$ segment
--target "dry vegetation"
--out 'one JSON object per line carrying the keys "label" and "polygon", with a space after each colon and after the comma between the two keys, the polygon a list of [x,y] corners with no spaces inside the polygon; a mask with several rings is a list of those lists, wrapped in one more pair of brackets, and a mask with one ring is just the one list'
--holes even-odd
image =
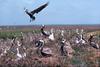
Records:
{"label": "dry vegetation", "polygon": [[[90,46],[88,42],[89,35],[92,34],[96,36],[96,41],[98,42],[100,48],[100,45],[100,29],[99,27],[99,32],[98,30],[97,32],[98,28],[95,32],[94,28],[92,32],[92,29],[88,30],[90,29],[85,29],[84,31],[84,35],[86,42],[86,44],[84,45],[79,45],[81,46],[75,45],[74,40],[75,35],[76,37],[76,33],[74,28],[70,29],[64,28],[54,28],[55,41],[51,42],[52,41],[48,41],[45,46],[46,47],[48,47],[52,49],[53,55],[50,57],[39,57],[37,53],[37,48],[35,46],[35,41],[39,39],[39,38],[43,38],[43,36],[41,36],[41,34],[40,29],[36,29],[29,31],[22,31],[23,32],[23,37],[19,30],[12,32],[13,31],[8,32],[10,31],[7,31],[3,32],[5,31],[0,32],[0,53],[1,55],[4,50],[2,50],[2,48],[6,49],[7,47],[11,47],[11,42],[12,38],[16,36],[17,37],[18,37],[17,41],[18,40],[23,43],[22,47],[21,45],[21,50],[24,46],[25,47],[24,52],[26,52],[26,57],[23,58],[19,60],[16,60],[17,56],[16,58],[16,49],[14,54],[13,50],[18,46],[14,45],[14,46],[12,50],[10,50],[12,49],[7,50],[7,53],[6,53],[1,56],[0,57],[0,67],[100,67],[100,49],[96,49]],[[70,42],[71,46],[74,51],[72,57],[70,58],[67,56],[62,56],[60,55],[59,46],[59,42],[62,37],[60,35],[60,31],[63,29],[65,31],[64,36],[65,39]],[[24,37],[24,40],[22,41],[20,41],[20,39]],[[50,31],[51,28],[45,30]]]}

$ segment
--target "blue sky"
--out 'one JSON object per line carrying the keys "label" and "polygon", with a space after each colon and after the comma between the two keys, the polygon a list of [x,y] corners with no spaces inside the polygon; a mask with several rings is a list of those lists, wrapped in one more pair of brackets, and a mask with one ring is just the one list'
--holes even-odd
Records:
{"label": "blue sky", "polygon": [[[44,24],[100,24],[100,0],[0,0],[0,25],[23,25]],[[42,11],[36,15],[36,20],[30,23],[29,20],[29,16],[26,15],[24,11],[24,7],[29,8],[27,9],[32,10],[45,3],[49,1],[50,2],[48,6]]]}

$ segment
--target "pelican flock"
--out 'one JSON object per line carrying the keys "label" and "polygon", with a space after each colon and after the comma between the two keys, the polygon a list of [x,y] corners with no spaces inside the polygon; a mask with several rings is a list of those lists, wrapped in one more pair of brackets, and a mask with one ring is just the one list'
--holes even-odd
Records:
{"label": "pelican flock", "polygon": [[[35,34],[30,32],[31,33],[27,33],[21,32],[21,36],[23,37],[17,37],[17,36],[10,39],[9,38],[5,39],[0,39],[0,58],[2,58],[6,56],[6,57],[13,59],[10,61],[15,62],[16,62],[32,58],[33,61],[37,61],[41,62],[40,61],[45,64],[48,63],[48,64],[50,63],[54,64],[51,62],[51,58],[54,63],[55,63],[59,66],[60,59],[65,58],[65,57],[71,60],[76,55],[78,55],[80,50],[78,49],[82,49],[83,50],[82,45],[84,44],[86,47],[83,49],[88,51],[87,52],[89,51],[86,49],[92,48],[89,50],[93,49],[94,49],[94,50],[99,52],[100,46],[98,41],[100,40],[96,39],[96,37],[91,35],[90,37],[85,37],[85,34],[77,32],[79,33],[77,35],[74,31],[75,35],[72,36],[74,37],[70,37],[68,38],[69,35],[64,35],[67,34],[66,30],[58,30],[60,31],[53,29],[55,28],[49,28],[51,29],[47,30],[45,25],[42,25],[39,30],[40,32]],[[82,47],[74,46],[77,45],[82,46]],[[62,39],[58,40],[60,39],[56,37],[60,37]],[[60,35],[58,35],[59,33],[57,32],[60,32]]]}
{"label": "pelican flock", "polygon": [[[28,65],[28,63],[31,64],[29,67],[67,67],[67,66],[64,66],[65,64],[69,67],[82,67],[80,65],[78,66],[74,66],[73,64],[74,64],[73,62],[78,63],[76,62],[83,64],[83,67],[87,64],[86,62],[82,62],[84,57],[86,61],[87,56],[85,57],[83,56],[90,54],[84,54],[87,53],[87,52],[90,53],[93,51],[91,50],[91,52],[88,52],[89,47],[93,47],[91,49],[95,49],[93,50],[98,51],[98,55],[100,58],[100,50],[99,52],[100,46],[100,40],[96,38],[92,35],[90,37],[86,37],[84,33],[87,33],[83,30],[85,29],[77,29],[73,31],[74,30],[65,29],[61,30],[60,28],[58,29],[57,30],[52,27],[53,28],[48,29],[48,31],[44,30],[46,29],[46,26],[44,25],[42,25],[41,28],[38,29],[39,32],[34,34],[35,33],[29,32],[28,33],[20,32],[21,36],[22,37],[13,36],[15,37],[9,38],[0,38],[0,60],[1,58],[0,64],[8,64],[8,65],[15,64],[16,61],[17,65],[19,63],[23,65],[23,66],[21,67],[25,67],[24,64]],[[39,13],[40,12],[45,8],[48,6],[49,2],[48,2],[29,12],[28,9],[24,8],[25,12],[30,18],[30,22],[35,20],[35,14]],[[78,47],[75,45],[81,46],[83,45],[88,46],[83,49],[82,47]],[[82,56],[83,58],[79,60],[80,57],[77,58],[76,56]],[[90,60],[94,61],[93,58],[88,59]],[[69,66],[68,63],[69,63],[71,63],[72,61],[72,66],[69,64]],[[46,65],[46,66],[42,65],[42,63]],[[95,67],[100,67],[98,66],[92,66]],[[53,65],[49,66],[48,65],[52,64]],[[14,66],[8,66],[10,67],[14,67]],[[60,35],[59,36],[59,31],[60,33]],[[41,66],[38,66],[39,64]],[[18,67],[16,65],[15,67]],[[86,67],[89,67],[87,65]],[[7,66],[2,66],[5,67]],[[72,36],[71,34],[72,32]],[[83,52],[81,51],[83,50]],[[91,53],[90,55],[92,55]],[[8,61],[9,59],[9,63]],[[62,63],[63,61],[64,63]],[[36,64],[37,66],[35,66]],[[91,65],[90,67],[92,67]],[[10,63],[11,61],[11,64]],[[33,66],[32,65],[33,63]]]}

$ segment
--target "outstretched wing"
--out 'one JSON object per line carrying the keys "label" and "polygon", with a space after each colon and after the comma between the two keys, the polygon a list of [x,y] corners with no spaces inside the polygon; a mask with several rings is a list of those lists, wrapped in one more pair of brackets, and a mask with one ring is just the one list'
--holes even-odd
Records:
{"label": "outstretched wing", "polygon": [[32,11],[31,10],[31,14],[34,14],[39,12],[45,8],[48,4],[50,2],[47,2],[47,3],[43,5]]}

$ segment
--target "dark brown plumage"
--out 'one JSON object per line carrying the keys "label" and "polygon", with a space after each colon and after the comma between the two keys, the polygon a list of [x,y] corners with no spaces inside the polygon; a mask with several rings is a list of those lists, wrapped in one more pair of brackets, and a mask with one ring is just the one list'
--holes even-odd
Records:
{"label": "dark brown plumage", "polygon": [[47,3],[39,7],[32,11],[28,12],[28,9],[25,8],[25,11],[27,15],[29,15],[31,20],[30,21],[30,22],[34,20],[35,20],[35,18],[34,14],[37,13],[41,12],[47,5],[48,7],[49,2],[47,2]]}
{"label": "dark brown plumage", "polygon": [[44,30],[45,26],[43,25],[41,29],[41,33],[46,37],[49,37],[50,34],[47,34]]}

